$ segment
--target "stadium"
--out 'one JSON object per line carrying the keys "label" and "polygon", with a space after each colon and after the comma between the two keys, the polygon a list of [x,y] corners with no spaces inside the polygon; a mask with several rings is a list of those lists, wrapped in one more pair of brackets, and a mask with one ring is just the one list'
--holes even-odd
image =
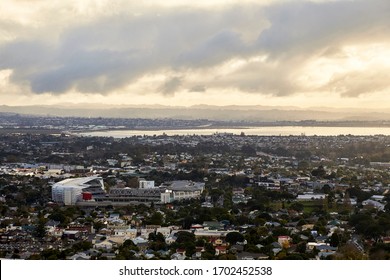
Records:
{"label": "stadium", "polygon": [[85,200],[91,200],[97,197],[103,196],[105,195],[103,179],[100,177],[82,177],[78,178],[66,179],[56,183],[52,187],[52,198],[54,202],[61,203],[65,205],[75,205],[77,202]]}

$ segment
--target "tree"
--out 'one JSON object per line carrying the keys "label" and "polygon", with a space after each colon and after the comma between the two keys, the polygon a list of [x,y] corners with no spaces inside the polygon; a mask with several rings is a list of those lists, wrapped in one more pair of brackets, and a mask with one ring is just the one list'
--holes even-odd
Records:
{"label": "tree", "polygon": [[45,260],[56,260],[61,259],[60,256],[60,251],[56,249],[46,249],[41,252],[41,258]]}
{"label": "tree", "polygon": [[312,170],[311,174],[316,177],[322,178],[323,177],[326,175],[326,172],[323,166],[322,165],[317,168]]}
{"label": "tree", "polygon": [[45,221],[46,220],[42,217],[40,217],[38,221],[37,225],[34,231],[34,235],[39,238],[44,238],[46,234]]}
{"label": "tree", "polygon": [[138,259],[134,256],[134,252],[132,251],[139,251],[139,249],[132,241],[128,239],[129,240],[125,240],[123,244],[118,248],[118,253],[115,259],[123,260],[130,259]]}
{"label": "tree", "polygon": [[61,223],[61,224],[65,225],[66,223],[67,218],[65,214],[59,209],[56,210],[52,213],[50,214],[48,218]]}
{"label": "tree", "polygon": [[130,249],[138,251],[138,247],[136,246],[132,240],[128,239],[127,240],[126,239],[122,245],[123,249],[124,248]]}
{"label": "tree", "polygon": [[338,234],[337,233],[333,233],[330,239],[330,245],[334,247],[338,247],[340,243],[340,239]]}
{"label": "tree", "polygon": [[126,180],[126,187],[133,188],[138,188],[139,184],[139,181],[137,177],[132,177]]}
{"label": "tree", "polygon": [[202,253],[202,259],[207,260],[211,260],[216,258],[215,254],[215,250],[213,251],[207,251],[206,249],[206,251]]}
{"label": "tree", "polygon": [[365,255],[352,244],[346,244],[339,248],[338,253],[334,258],[336,259],[349,260],[361,260],[366,259]]}
{"label": "tree", "polygon": [[305,170],[310,167],[310,165],[308,161],[302,160],[304,161],[299,161],[298,165],[298,169],[301,170]]}
{"label": "tree", "polygon": [[302,254],[306,253],[306,242],[301,242],[297,244],[296,251]]}
{"label": "tree", "polygon": [[378,242],[379,239],[384,232],[382,226],[377,223],[374,223],[367,226],[364,232],[365,237],[371,239],[372,239],[376,242]]}
{"label": "tree", "polygon": [[256,154],[256,149],[253,147],[249,145],[243,145],[241,148],[241,152],[246,156],[255,156]]}
{"label": "tree", "polygon": [[230,254],[231,253],[227,254],[221,255],[218,257],[218,260],[236,260],[237,258],[234,254]]}
{"label": "tree", "polygon": [[372,194],[368,193],[364,191],[359,188],[355,187],[354,187],[346,190],[346,194],[348,193],[350,197],[356,197],[358,202],[361,202],[370,198]]}
{"label": "tree", "polygon": [[384,210],[388,213],[390,213],[390,202],[386,202],[388,203],[386,204]]}
{"label": "tree", "polygon": [[91,249],[93,246],[91,242],[87,241],[83,241],[73,244],[72,248],[75,252],[84,251]]}
{"label": "tree", "polygon": [[375,230],[375,235],[378,230],[377,228],[373,228],[373,226],[377,225],[377,223],[373,218],[372,216],[367,213],[360,213],[351,216],[349,222],[352,226],[354,226],[357,233],[366,235],[367,237],[371,233],[367,230]]}
{"label": "tree", "polygon": [[286,228],[282,227],[277,227],[272,229],[272,234],[274,237],[281,236],[288,236],[290,235],[290,231]]}
{"label": "tree", "polygon": [[230,244],[234,245],[238,242],[244,242],[245,238],[244,237],[241,233],[237,232],[229,232],[226,236],[226,242],[230,243]]}
{"label": "tree", "polygon": [[[307,254],[299,254],[293,253],[295,254],[289,254],[283,257],[281,257],[278,259],[287,260],[306,260],[310,259],[305,255]],[[279,255],[277,256],[279,257]]]}
{"label": "tree", "polygon": [[302,212],[304,209],[304,204],[303,204],[299,202],[296,202],[292,203],[289,207],[289,209],[294,210],[298,212]]}
{"label": "tree", "polygon": [[187,257],[192,257],[192,255],[196,252],[196,248],[194,243],[192,242],[186,242],[184,245],[186,253],[185,253]]}
{"label": "tree", "polygon": [[96,221],[93,225],[94,229],[98,232],[100,229],[104,228],[105,225],[103,225],[105,224],[99,221]]}
{"label": "tree", "polygon": [[322,192],[325,194],[329,194],[332,190],[331,186],[329,184],[325,184],[322,188]]}
{"label": "tree", "polygon": [[156,213],[153,213],[151,217],[146,221],[146,224],[157,225],[162,225],[164,220],[164,216],[160,213],[158,212],[154,212]]}
{"label": "tree", "polygon": [[185,231],[179,231],[178,233],[177,231],[177,236],[176,243],[182,243],[191,242],[195,243],[195,235],[193,233]]}
{"label": "tree", "polygon": [[157,233],[157,234],[153,232],[149,234],[148,239],[149,241],[160,242],[165,243],[165,239],[161,232]]}
{"label": "tree", "polygon": [[182,225],[183,229],[190,229],[191,226],[194,222],[194,220],[192,216],[188,216],[182,219]]}
{"label": "tree", "polygon": [[375,246],[370,249],[369,255],[371,260],[389,260],[390,258],[390,246],[389,244],[377,243]]}

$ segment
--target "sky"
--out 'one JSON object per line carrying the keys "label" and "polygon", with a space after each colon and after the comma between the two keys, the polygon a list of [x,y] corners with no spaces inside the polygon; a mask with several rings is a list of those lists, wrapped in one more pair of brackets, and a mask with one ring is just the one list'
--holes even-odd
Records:
{"label": "sky", "polygon": [[209,105],[250,105],[311,107],[390,108],[390,0],[201,0],[195,1],[173,0],[158,1],[98,0],[0,0],[0,104],[16,106],[80,103],[127,104],[157,104],[174,106]]}

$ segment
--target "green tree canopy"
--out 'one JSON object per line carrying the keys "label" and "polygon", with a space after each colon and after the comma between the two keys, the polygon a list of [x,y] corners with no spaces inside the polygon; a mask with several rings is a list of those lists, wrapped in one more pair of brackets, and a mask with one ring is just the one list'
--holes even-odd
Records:
{"label": "green tree canopy", "polygon": [[226,242],[227,242],[233,245],[237,243],[238,242],[243,242],[245,239],[243,235],[241,233],[237,232],[229,232],[226,236]]}

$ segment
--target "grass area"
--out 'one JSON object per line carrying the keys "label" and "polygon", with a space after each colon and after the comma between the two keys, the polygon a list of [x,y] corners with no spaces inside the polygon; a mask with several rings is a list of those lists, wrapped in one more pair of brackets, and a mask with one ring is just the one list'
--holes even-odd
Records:
{"label": "grass area", "polygon": [[[283,203],[280,201],[273,201],[275,202],[271,202],[269,205],[270,208],[276,211],[283,208]],[[289,204],[287,203],[285,203],[285,207],[288,208]]]}
{"label": "grass area", "polygon": [[313,212],[321,210],[324,208],[324,204],[323,200],[313,200],[311,201],[303,201],[299,203],[302,203],[304,205],[304,209],[303,212],[309,214]]}
{"label": "grass area", "polygon": [[[311,200],[309,201],[299,201],[304,207],[303,212],[307,214],[311,214],[313,212],[318,211],[324,209],[324,201],[322,200]],[[276,211],[280,209],[283,209],[283,202],[281,201],[275,201],[270,203],[269,207]],[[340,211],[340,206],[335,203],[332,204],[334,205],[329,206],[328,204],[328,212],[336,212]],[[292,203],[296,203],[295,200],[294,202],[288,203],[289,202],[284,202],[284,208],[288,209]]]}

